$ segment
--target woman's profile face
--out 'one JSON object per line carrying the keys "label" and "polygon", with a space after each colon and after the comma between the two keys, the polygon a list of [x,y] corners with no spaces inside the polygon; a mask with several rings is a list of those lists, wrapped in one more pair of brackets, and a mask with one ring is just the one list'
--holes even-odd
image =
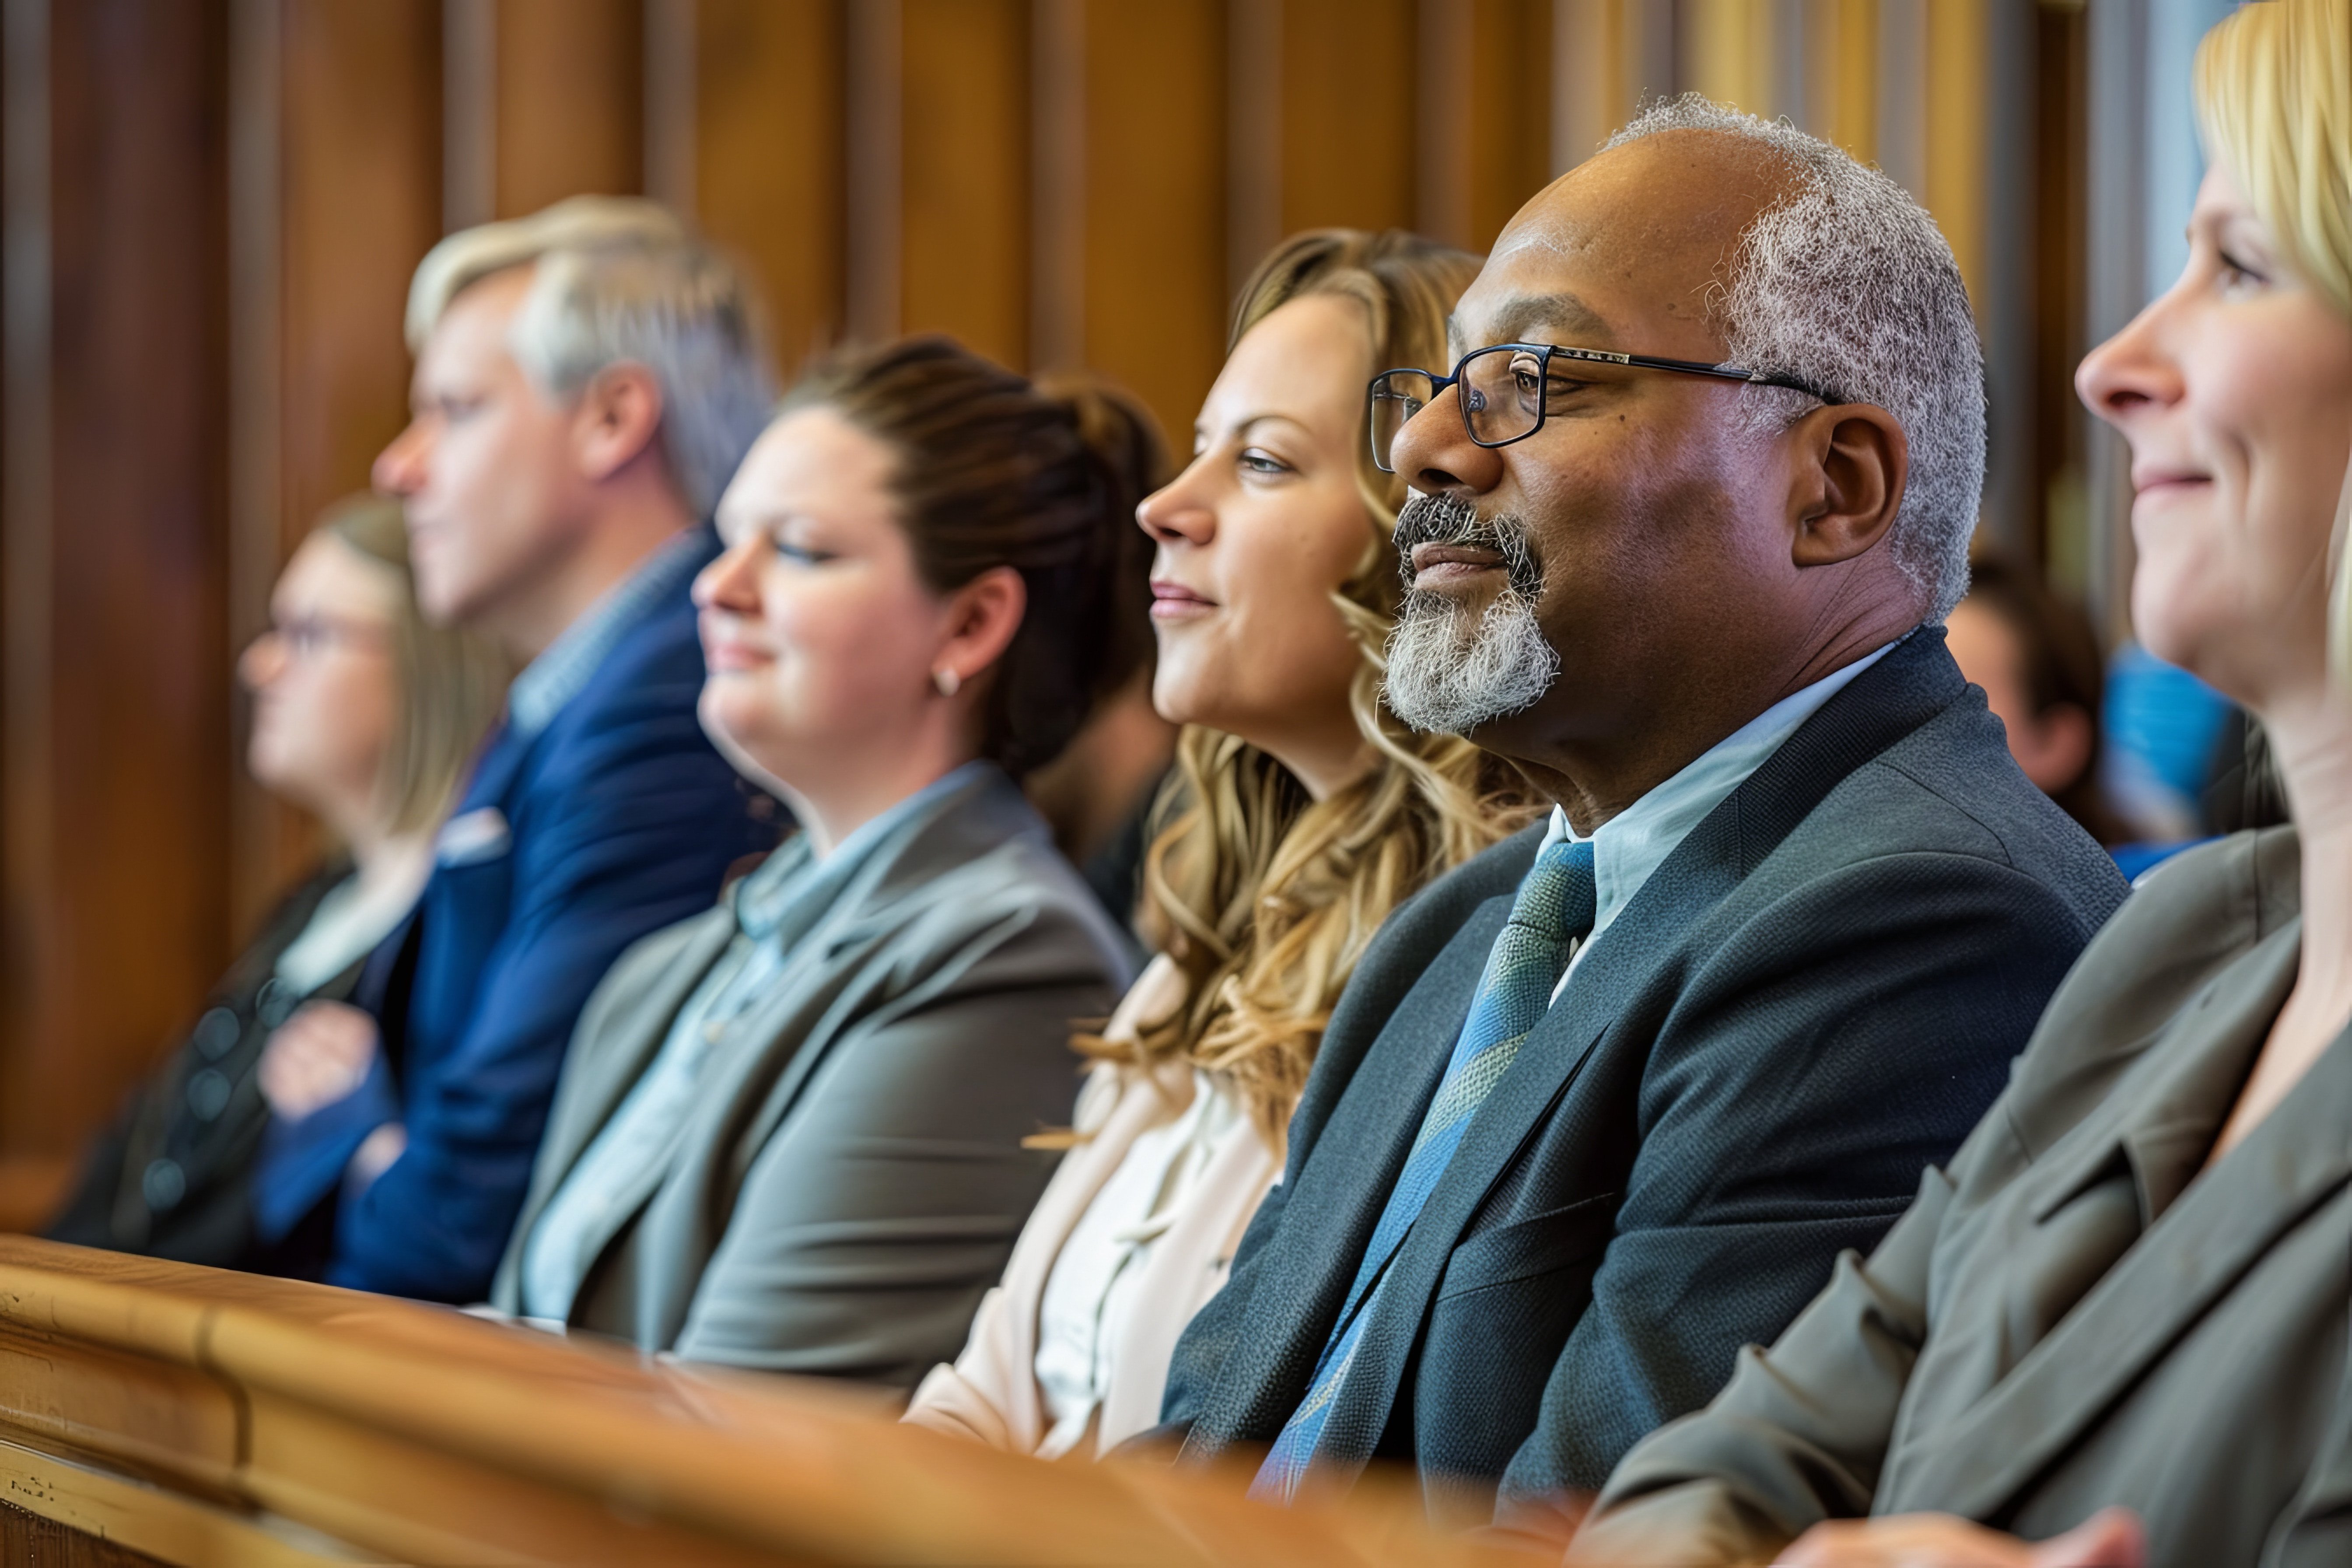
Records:
{"label": "woman's profile face", "polygon": [[869,756],[909,732],[933,693],[930,665],[945,607],[919,579],[908,542],[894,513],[891,451],[826,407],[797,409],[774,422],[750,451],[717,510],[725,552],[704,570],[694,588],[709,674],[698,708],[705,730],[743,767],[792,787],[850,756]]}
{"label": "woman's profile face", "polygon": [[239,658],[239,677],[255,697],[247,758],[251,775],[270,791],[335,820],[370,808],[377,800],[381,771],[398,720],[401,695],[394,644],[402,589],[397,574],[329,533],[315,533],[296,552],[272,592],[271,625]]}
{"label": "woman's profile face", "polygon": [[1334,593],[1364,567],[1379,539],[1356,479],[1371,346],[1364,310],[1349,299],[1309,295],[1285,303],[1252,328],[1234,347],[1201,411],[1191,465],[1139,508],[1139,521],[1158,543],[1152,584],[1159,649],[1153,703],[1164,718],[1237,733],[1307,774],[1321,758],[1341,763],[1357,755],[1361,743],[1347,704],[1350,682],[1364,660],[1333,602]]}
{"label": "woman's profile face", "polygon": [[2076,382],[2087,405],[2126,436],[2132,449],[2133,615],[2137,634],[2149,650],[2258,710],[2324,676],[2326,558],[2333,520],[2352,451],[2352,321],[2292,272],[2277,243],[2224,170],[2207,174],[2190,222],[2190,261],[2175,287],[2084,362]]}

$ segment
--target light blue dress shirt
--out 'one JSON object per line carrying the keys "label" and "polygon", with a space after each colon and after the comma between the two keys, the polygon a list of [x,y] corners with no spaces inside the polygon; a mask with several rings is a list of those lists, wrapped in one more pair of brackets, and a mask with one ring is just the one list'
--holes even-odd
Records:
{"label": "light blue dress shirt", "polygon": [[700,529],[688,529],[660,546],[621,582],[604,594],[512,679],[508,692],[508,721],[511,729],[526,739],[537,735],[589,681],[616,642],[692,571],[704,536]]}
{"label": "light blue dress shirt", "polygon": [[[1897,645],[1891,642],[1779,701],[1602,825],[1592,835],[1597,914],[1591,931],[1577,947],[1551,995],[1556,1005],[1585,952],[1693,829],[1771,756],[1823,705]],[[1538,854],[1560,841],[1580,841],[1557,805]]]}
{"label": "light blue dress shirt", "polygon": [[974,761],[943,776],[855,829],[824,859],[815,858],[803,832],[777,850],[734,889],[739,931],[677,1014],[661,1047],[541,1212],[524,1244],[519,1280],[523,1315],[533,1319],[564,1321],[604,1240],[614,1235],[614,1219],[646,1201],[675,1158],[707,1075],[728,1040],[730,1028],[754,1008],[788,967],[796,943],[818,924],[869,855],[894,831],[990,764]]}

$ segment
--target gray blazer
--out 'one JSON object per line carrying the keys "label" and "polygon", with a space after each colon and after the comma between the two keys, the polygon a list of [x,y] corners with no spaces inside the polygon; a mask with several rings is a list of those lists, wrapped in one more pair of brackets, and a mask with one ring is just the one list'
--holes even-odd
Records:
{"label": "gray blazer", "polygon": [[[730,1030],[669,1168],[643,1205],[616,1218],[574,1300],[570,1324],[692,1360],[912,1385],[930,1365],[952,1356],[1051,1173],[1052,1156],[1020,1148],[1023,1136],[1069,1121],[1078,1078],[1068,1042],[1074,1022],[1106,1016],[1127,978],[1118,935],[1012,780],[992,768],[945,794],[875,850],[792,952],[782,975]],[[493,1285],[493,1304],[518,1311],[522,1245],[552,1195],[661,1047],[677,1013],[737,932],[734,900],[641,941],[617,960],[582,1014],[521,1216]]]}
{"label": "gray blazer", "polygon": [[2300,933],[2296,837],[2281,829],[2234,837],[2161,868],[2088,949],[2051,1006],[2004,1094],[1946,1171],[1928,1170],[1915,1205],[1866,1262],[1848,1252],[1826,1289],[1769,1351],[1746,1350],[1729,1387],[1706,1410],[1657,1432],[1625,1458],[1579,1537],[1575,1556],[1600,1562],[1694,1564],[1761,1562],[1815,1521],[1836,1517],[1944,1510],[2037,1540],[2063,1531],[2111,1503],[2135,1509],[2149,1527],[2151,1563],[2179,1568],[2352,1563],[2352,1388],[2347,1388],[2347,1298],[2352,1279],[2352,1030],[2336,1041],[2285,1101],[2210,1171],[2199,1174],[2296,974]]}

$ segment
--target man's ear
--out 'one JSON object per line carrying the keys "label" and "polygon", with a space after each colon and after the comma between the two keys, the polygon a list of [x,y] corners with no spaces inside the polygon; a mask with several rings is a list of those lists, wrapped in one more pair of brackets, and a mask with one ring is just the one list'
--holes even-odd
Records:
{"label": "man's ear", "polygon": [[592,376],[579,399],[573,425],[573,446],[583,476],[595,483],[607,479],[652,447],[660,425],[664,403],[658,381],[646,365],[625,360],[607,366]]}
{"label": "man's ear", "polygon": [[1017,632],[1026,613],[1026,583],[1018,571],[1009,566],[999,566],[983,573],[956,591],[950,599],[943,642],[933,665],[934,673],[952,668],[960,683],[967,686],[995,665]]}
{"label": "man's ear", "polygon": [[1893,526],[1907,479],[1907,443],[1901,426],[1889,412],[1872,405],[1831,405],[1806,415],[1791,433],[1798,451],[1792,559],[1799,567],[1830,565],[1856,558],[1875,545]]}

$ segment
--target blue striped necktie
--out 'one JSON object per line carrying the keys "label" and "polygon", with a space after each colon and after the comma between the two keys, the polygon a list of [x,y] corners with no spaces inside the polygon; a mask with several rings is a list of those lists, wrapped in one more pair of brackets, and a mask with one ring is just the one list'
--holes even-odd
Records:
{"label": "blue striped necktie", "polygon": [[1523,881],[1506,925],[1495,943],[1448,1066],[1377,1226],[1306,1395],[1283,1427],[1252,1484],[1252,1497],[1288,1502],[1304,1479],[1386,1277],[1385,1268],[1451,1160],[1475,1110],[1510,1066],[1527,1035],[1543,1016],[1577,941],[1591,930],[1596,910],[1592,844],[1562,840],[1545,849]]}

